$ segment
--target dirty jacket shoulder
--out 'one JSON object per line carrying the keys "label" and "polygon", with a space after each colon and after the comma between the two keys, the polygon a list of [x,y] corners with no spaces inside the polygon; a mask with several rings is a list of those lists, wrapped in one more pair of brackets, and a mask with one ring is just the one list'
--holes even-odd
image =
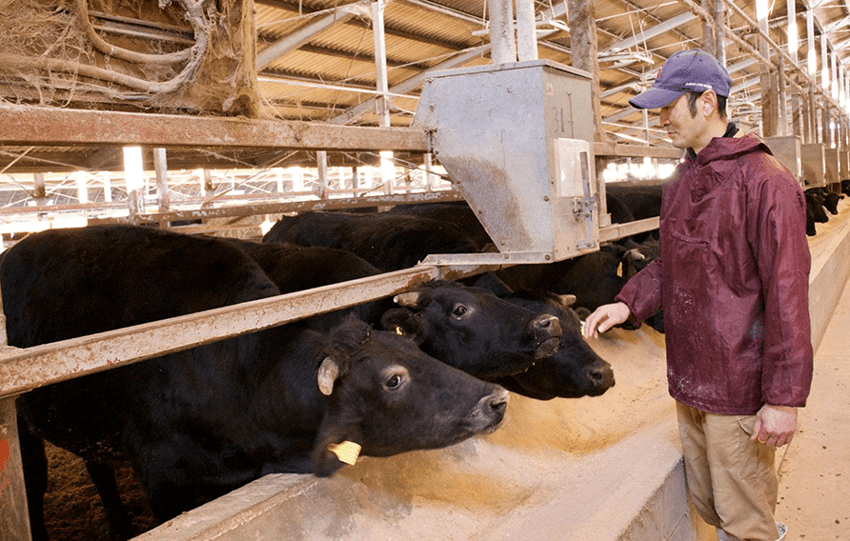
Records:
{"label": "dirty jacket shoulder", "polygon": [[660,221],[661,257],[628,282],[617,299],[627,304],[638,322],[664,308],[669,390],[674,399],[701,410],[723,414],[748,415],[756,413],[763,404],[805,406],[812,378],[812,352],[808,306],[808,278],[811,263],[807,240],[804,193],[788,170],[775,159],[760,138],[753,134],[738,138],[716,138],[694,158],[689,156],[674,174],[679,179],[664,187]]}

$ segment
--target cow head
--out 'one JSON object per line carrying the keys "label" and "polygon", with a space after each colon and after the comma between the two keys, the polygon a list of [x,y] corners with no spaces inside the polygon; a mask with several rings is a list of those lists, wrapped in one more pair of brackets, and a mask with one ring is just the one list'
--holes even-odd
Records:
{"label": "cow head", "polygon": [[326,396],[325,414],[319,428],[311,458],[312,471],[318,476],[329,476],[343,466],[345,461],[356,457],[355,450],[367,456],[387,456],[414,450],[439,448],[456,443],[478,433],[495,429],[503,419],[508,400],[508,392],[497,385],[481,381],[426,355],[408,339],[387,331],[374,331],[362,322],[350,319],[334,331],[317,372],[316,379],[319,390]]}
{"label": "cow head", "polygon": [[544,292],[527,292],[523,291],[504,299],[535,311],[543,311],[557,316],[562,330],[559,347],[553,355],[539,361],[526,371],[500,382],[512,391],[537,399],[550,399],[555,397],[570,398],[585,396],[598,396],[614,385],[614,377],[612,367],[597,354],[587,343],[582,334],[580,317],[568,306],[576,299],[571,296],[560,296]]}
{"label": "cow head", "polygon": [[410,337],[429,355],[479,378],[489,380],[518,373],[530,367],[535,361],[549,356],[555,351],[562,331],[555,316],[532,311],[503,300],[487,290],[464,286],[453,282],[435,281],[423,285],[413,291],[397,295],[395,301],[403,307],[386,311],[381,320],[382,327]]}

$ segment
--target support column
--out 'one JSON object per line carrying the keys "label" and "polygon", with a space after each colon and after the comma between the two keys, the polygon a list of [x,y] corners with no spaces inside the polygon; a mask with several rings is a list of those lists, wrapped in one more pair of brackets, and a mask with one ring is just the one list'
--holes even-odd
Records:
{"label": "support column", "polygon": [[805,131],[803,125],[803,110],[804,106],[802,97],[800,93],[797,89],[794,89],[792,93],[792,102],[791,106],[792,112],[791,116],[792,124],[791,135],[796,135],[802,138]]}
{"label": "support column", "polygon": [[[707,52],[716,58],[718,57],[717,37],[715,33],[714,25],[708,20],[702,20],[702,36],[701,47],[703,51]],[[701,0],[701,6],[707,13],[711,13],[714,11],[716,4],[715,0]]]}
{"label": "support column", "polygon": [[[18,435],[15,402],[16,397],[1,397],[0,402],[0,539],[7,541],[30,541],[31,538],[20,445]],[[2,299],[0,295],[0,351],[7,349],[6,319],[2,309]]]}
{"label": "support column", "polygon": [[538,60],[538,55],[534,0],[516,0],[517,40],[517,55],[519,61]]}
{"label": "support column", "polygon": [[[716,54],[715,56],[720,64],[724,66],[726,65],[725,43],[725,33],[724,0],[715,0],[715,30],[716,34],[715,41]],[[710,14],[712,10],[708,10]]]}
{"label": "support column", "polygon": [[[777,136],[779,124],[778,120],[779,112],[777,94],[777,86],[778,82],[774,73],[772,63],[760,65],[760,83],[762,94],[762,116],[762,136],[767,137]],[[770,48],[762,35],[767,35],[769,31],[768,24],[768,15],[765,5],[757,1],[756,6],[758,27],[762,34],[757,37],[759,54],[765,58],[770,59]]]}
{"label": "support column", "polygon": [[491,60],[492,64],[502,64],[516,61],[517,57],[514,36],[512,2],[509,0],[488,0],[488,7],[490,11],[490,24]]}
{"label": "support column", "polygon": [[317,158],[318,186],[317,194],[320,199],[329,199],[329,188],[328,169],[327,152],[325,151],[317,151]]}
{"label": "support column", "polygon": [[[377,109],[378,123],[380,127],[389,127],[391,122],[390,117],[390,104],[388,94],[388,79],[386,59],[386,49],[384,19],[384,0],[378,0],[372,3],[373,34],[376,66],[376,89],[379,94],[379,98],[376,103]],[[388,195],[393,194],[392,177],[387,177],[387,168],[382,166],[382,172],[383,192]],[[380,151],[381,163],[392,156],[391,151]]]}
{"label": "support column", "polygon": [[598,142],[606,142],[610,139],[605,135],[602,124],[600,107],[601,99],[601,94],[599,86],[599,75],[597,29],[593,0],[568,0],[568,11],[572,50],[572,66],[591,73],[591,100],[595,127],[594,140]]}
{"label": "support column", "polygon": [[125,179],[125,184],[128,197],[129,216],[132,223],[137,223],[139,215],[144,213],[143,174],[143,168],[142,151],[141,147],[123,147]]}
{"label": "support column", "polygon": [[786,76],[784,66],[784,57],[780,54],[777,59],[778,61],[778,68],[777,73],[779,85],[778,101],[779,107],[779,118],[778,135],[788,135],[788,117],[786,93]]}
{"label": "support column", "polygon": [[34,190],[33,197],[35,198],[37,206],[42,206],[47,204],[47,200],[45,179],[45,175],[42,173],[34,173]]}
{"label": "support column", "polygon": [[170,208],[170,195],[168,186],[167,167],[167,154],[165,148],[155,148],[153,152],[155,169],[160,212],[167,212]]}

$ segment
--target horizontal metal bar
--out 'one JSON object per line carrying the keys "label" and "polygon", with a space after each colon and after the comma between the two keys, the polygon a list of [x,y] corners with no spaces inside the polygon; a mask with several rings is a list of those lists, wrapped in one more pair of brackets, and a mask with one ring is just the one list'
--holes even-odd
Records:
{"label": "horizontal metal bar", "polygon": [[659,217],[654,217],[621,224],[613,224],[610,226],[599,228],[599,241],[602,242],[612,241],[639,233],[644,232],[651,231],[659,228]]}
{"label": "horizontal metal bar", "polygon": [[[594,145],[594,153],[596,157],[604,156],[611,157],[645,157],[660,158],[681,159],[683,156],[683,151],[677,148],[657,147],[596,142]],[[639,126],[635,129],[642,129]]]}
{"label": "horizontal metal bar", "polygon": [[[288,202],[244,204],[202,209],[192,209],[137,215],[138,220],[143,223],[229,217],[316,211],[331,209],[349,209],[376,206],[387,206],[404,204],[460,201],[464,199],[458,191],[436,191],[430,192],[349,198],[337,198],[331,199]],[[130,221],[129,216],[120,218],[88,218],[88,225],[126,223]]]}
{"label": "horizontal metal bar", "polygon": [[272,327],[314,315],[399,293],[440,276],[440,270],[430,266],[420,266],[342,283],[240,304],[73,339],[22,349],[8,347],[0,349],[0,397],[19,394],[41,386],[66,380],[242,334]]}
{"label": "horizontal metal bar", "polygon": [[496,266],[508,264],[527,263],[543,263],[554,261],[552,254],[548,252],[486,252],[482,253],[464,253],[430,254],[422,261],[422,265],[448,266],[446,265],[457,266]]}
{"label": "horizontal metal bar", "polygon": [[16,127],[0,131],[0,145],[51,145],[55,146],[84,145],[150,146],[171,148],[182,147],[248,148],[338,150],[382,150],[428,152],[428,138],[423,130],[416,128],[389,127],[385,128],[334,125],[316,122],[245,119],[79,110],[11,105],[0,105],[0,125]]}

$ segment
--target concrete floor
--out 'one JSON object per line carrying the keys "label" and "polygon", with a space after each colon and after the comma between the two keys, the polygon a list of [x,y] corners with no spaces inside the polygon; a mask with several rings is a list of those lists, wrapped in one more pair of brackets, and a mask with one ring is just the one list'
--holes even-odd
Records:
{"label": "concrete floor", "polygon": [[[807,407],[800,410],[798,418],[798,432],[779,465],[780,488],[777,518],[790,526],[785,541],[807,541],[850,540],[850,288],[846,287],[816,352],[813,384]],[[844,214],[850,212],[847,207],[843,207]]]}

